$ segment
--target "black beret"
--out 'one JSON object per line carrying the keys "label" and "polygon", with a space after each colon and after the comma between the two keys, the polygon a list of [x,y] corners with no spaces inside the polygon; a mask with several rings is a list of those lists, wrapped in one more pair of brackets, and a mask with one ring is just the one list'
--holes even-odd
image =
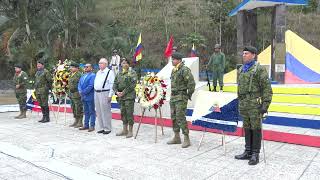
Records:
{"label": "black beret", "polygon": [[257,54],[257,49],[255,47],[251,46],[247,46],[242,50],[244,51],[248,51],[252,53],[253,54]]}
{"label": "black beret", "polygon": [[182,60],[183,57],[184,59],[184,55],[183,54],[178,52],[174,52],[172,55],[173,60],[174,59],[178,59]]}
{"label": "black beret", "polygon": [[22,68],[22,65],[20,64],[15,64],[15,66],[13,67]]}

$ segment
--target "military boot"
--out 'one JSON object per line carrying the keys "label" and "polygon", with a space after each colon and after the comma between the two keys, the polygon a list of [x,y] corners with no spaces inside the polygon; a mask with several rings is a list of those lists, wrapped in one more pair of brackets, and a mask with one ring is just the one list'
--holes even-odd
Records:
{"label": "military boot", "polygon": [[252,138],[252,155],[248,163],[250,165],[255,165],[259,163],[259,155],[261,147],[261,142],[262,134],[261,129],[254,129],[256,130],[252,130],[253,135]]}
{"label": "military boot", "polygon": [[82,118],[83,119],[81,116],[80,118],[76,118],[77,120],[76,119],[77,122],[75,126],[75,128],[79,128],[83,126]]}
{"label": "military boot", "polygon": [[75,118],[73,123],[70,125],[68,126],[71,127],[75,127],[77,124],[78,123],[76,118]]}
{"label": "military boot", "polygon": [[43,122],[45,119],[45,112],[44,107],[41,106],[42,118],[42,119],[37,122]]}
{"label": "military boot", "polygon": [[26,118],[26,114],[27,110],[24,106],[22,109],[22,113],[20,117],[17,119],[21,119]]}
{"label": "military boot", "polygon": [[215,85],[213,91],[216,92],[217,92],[216,87]]}
{"label": "military boot", "polygon": [[187,134],[185,135],[184,136],[184,141],[182,145],[182,148],[186,148],[190,146],[191,146],[190,139],[189,140],[189,135]]}
{"label": "military boot", "polygon": [[223,86],[220,86],[220,92],[223,92]]}
{"label": "military boot", "polygon": [[23,107],[19,106],[20,112],[21,113],[13,118],[16,119],[20,119],[20,116],[21,118],[23,111],[22,113],[22,108]]}
{"label": "military boot", "polygon": [[180,133],[178,132],[174,132],[175,134],[172,140],[171,140],[166,143],[170,145],[173,144],[181,144],[181,142]]}
{"label": "military boot", "polygon": [[126,136],[128,133],[128,124],[123,124],[123,128],[122,131],[121,131],[117,133],[116,132],[116,136]]}
{"label": "military boot", "polygon": [[129,125],[129,130],[126,136],[126,138],[130,138],[133,137],[133,125]]}
{"label": "military boot", "polygon": [[44,123],[50,122],[50,120],[49,107],[47,106],[45,107],[44,108],[45,112],[44,116],[44,120],[41,122]]}
{"label": "military boot", "polygon": [[244,129],[245,131],[245,149],[244,153],[235,156],[235,159],[242,160],[249,160],[251,158],[252,152],[251,148],[252,144],[252,130],[246,128]]}

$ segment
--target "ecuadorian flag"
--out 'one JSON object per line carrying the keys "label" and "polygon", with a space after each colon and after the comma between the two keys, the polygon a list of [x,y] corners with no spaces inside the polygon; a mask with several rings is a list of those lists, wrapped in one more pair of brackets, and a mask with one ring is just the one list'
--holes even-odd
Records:
{"label": "ecuadorian flag", "polygon": [[133,59],[134,64],[135,63],[141,60],[142,58],[142,50],[143,48],[141,42],[142,41],[141,38],[141,32],[138,39],[138,41],[135,52]]}
{"label": "ecuadorian flag", "polygon": [[286,59],[285,82],[287,84],[301,84],[320,83],[320,50],[316,48],[291,31],[288,30],[285,35],[286,47]]}

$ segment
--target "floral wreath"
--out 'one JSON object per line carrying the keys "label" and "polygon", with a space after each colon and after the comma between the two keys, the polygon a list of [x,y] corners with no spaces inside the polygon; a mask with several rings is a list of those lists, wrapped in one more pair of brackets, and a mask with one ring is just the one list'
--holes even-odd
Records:
{"label": "floral wreath", "polygon": [[61,96],[66,95],[67,90],[68,86],[69,76],[70,76],[69,65],[70,64],[68,60],[66,59],[65,61],[61,62],[61,60],[58,61],[60,62],[56,65],[54,74],[53,89],[53,93],[58,96]]}
{"label": "floral wreath", "polygon": [[150,110],[151,108],[156,109],[160,108],[163,105],[166,98],[166,94],[167,86],[164,82],[164,81],[159,79],[158,77],[153,74],[155,73],[148,73],[143,79],[140,85],[139,91],[138,92],[138,96],[140,105],[144,108],[148,108]]}

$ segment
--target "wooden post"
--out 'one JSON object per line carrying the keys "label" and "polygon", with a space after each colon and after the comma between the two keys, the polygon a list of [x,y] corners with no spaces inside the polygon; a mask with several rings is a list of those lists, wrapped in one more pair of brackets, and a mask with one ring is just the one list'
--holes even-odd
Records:
{"label": "wooden post", "polygon": [[157,143],[157,122],[158,124],[157,120],[158,122],[157,113],[157,109],[155,109],[155,143]]}
{"label": "wooden post", "polygon": [[134,138],[135,139],[136,139],[140,128],[143,117],[145,113],[145,110],[147,109],[143,108],[142,111],[141,116],[139,122],[138,128],[137,129],[136,134]]}
{"label": "wooden post", "polygon": [[161,108],[159,108],[159,112],[161,121],[161,125],[162,135],[164,135],[164,131],[163,129],[164,123],[164,118],[163,120],[162,115]]}

